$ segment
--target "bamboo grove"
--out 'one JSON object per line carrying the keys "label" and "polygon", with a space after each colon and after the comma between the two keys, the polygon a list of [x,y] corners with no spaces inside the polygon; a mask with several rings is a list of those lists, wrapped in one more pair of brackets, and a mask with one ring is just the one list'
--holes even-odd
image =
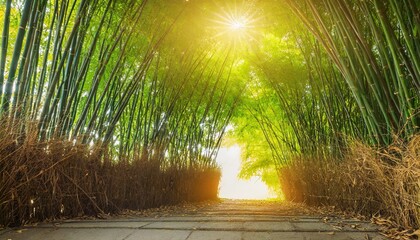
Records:
{"label": "bamboo grove", "polygon": [[[286,199],[317,205],[332,205],[345,210],[354,211],[368,215],[378,213],[392,218],[396,223],[396,228],[414,229],[419,226],[419,184],[420,170],[418,162],[418,139],[420,119],[419,62],[420,37],[418,33],[420,22],[418,10],[420,6],[418,1],[406,0],[399,1],[389,0],[320,1],[305,0],[301,1],[285,1],[284,7],[292,10],[295,16],[287,30],[277,29],[277,35],[268,35],[253,58],[259,63],[251,69],[254,73],[253,80],[261,82],[250,90],[259,94],[248,94],[245,110],[255,119],[251,125],[242,118],[235,120],[242,131],[254,125],[254,135],[258,134],[266,140],[259,148],[259,153],[247,152],[243,175],[253,174],[245,171],[266,171],[267,177],[273,167],[277,169],[282,191]],[[248,138],[244,133],[239,133],[239,138],[246,142]],[[271,150],[269,154],[262,154],[267,148]]]}
{"label": "bamboo grove", "polygon": [[[177,52],[171,53],[173,60],[159,52],[163,40],[171,29],[170,22],[165,26],[145,26],[151,29],[137,29],[137,25],[146,25],[143,15],[145,11],[146,2],[117,3],[112,1],[103,2],[69,1],[50,3],[46,1],[25,1],[15,43],[7,43],[9,21],[4,22],[2,65],[9,64],[2,68],[2,80],[5,86],[2,95],[2,116],[8,118],[12,122],[21,121],[38,122],[39,140],[62,138],[89,143],[105,145],[119,143],[118,151],[123,155],[132,154],[132,149],[151,149],[153,144],[159,142],[163,145],[164,138],[170,134],[173,141],[182,136],[188,136],[189,141],[181,141],[188,145],[197,145],[203,133],[217,143],[202,142],[203,147],[200,151],[208,147],[209,151],[216,146],[226,120],[231,113],[230,109],[224,110],[216,109],[227,101],[226,88],[219,99],[217,85],[226,86],[226,78],[229,65],[225,56],[220,59],[212,59],[208,49],[200,51],[191,49],[183,52],[182,61],[175,65]],[[190,135],[176,132],[179,124],[189,122],[188,129],[198,128]],[[188,121],[173,116],[180,108],[196,114],[190,114]],[[195,94],[181,88],[195,88],[189,84],[202,87]],[[7,55],[7,50],[13,50],[13,55]],[[205,101],[210,97],[218,101]],[[196,152],[192,159],[202,153]],[[10,9],[10,0],[6,5]],[[215,112],[216,118],[210,117]],[[25,132],[23,125],[21,130]]]}
{"label": "bamboo grove", "polygon": [[[271,144],[274,152],[283,147],[307,154],[323,153],[324,146],[336,155],[344,145],[345,138],[350,137],[361,140],[367,144],[382,147],[389,145],[397,138],[407,141],[419,131],[419,76],[418,61],[419,37],[417,31],[419,23],[419,16],[409,9],[419,9],[418,3],[414,1],[395,2],[391,1],[320,1],[291,1],[287,4],[295,11],[298,18],[304,25],[305,29],[296,30],[293,37],[266,43],[266,52],[262,51],[257,54],[259,63],[256,69],[257,79],[262,80],[270,90],[264,90],[259,97],[260,101],[249,107],[266,134],[271,135],[267,140],[278,142]],[[271,49],[278,50],[271,53]],[[272,94],[276,95],[273,101]]]}
{"label": "bamboo grove", "polygon": [[[419,9],[419,3],[415,1],[356,1],[351,4],[344,1],[323,1],[322,5],[318,6],[311,1],[307,2],[311,18],[304,17],[303,12],[295,8],[297,12],[303,21],[320,42],[348,85],[362,115],[368,138],[372,139],[373,143],[384,144],[390,144],[394,134],[406,139],[418,132],[419,120],[418,114],[420,73],[419,64],[419,37],[417,31],[420,23],[418,15],[414,9]],[[331,13],[326,17],[322,17],[322,10]]]}
{"label": "bamboo grove", "polygon": [[[184,36],[176,32],[183,27],[182,13],[188,12],[182,5],[168,11],[156,1],[72,0],[7,1],[2,6],[4,13],[3,20],[0,80],[1,92],[2,146],[0,162],[1,179],[0,196],[1,224],[20,224],[32,218],[39,219],[69,215],[102,213],[128,207],[136,209],[181,201],[216,197],[219,175],[214,160],[227,124],[239,99],[240,88],[232,88],[229,80],[232,63],[229,50],[214,43],[193,39],[183,46],[172,44]],[[200,190],[199,184],[206,184],[210,185],[206,191]],[[194,191],[189,186],[196,183]]]}
{"label": "bamboo grove", "polygon": [[[341,209],[369,215],[377,213],[391,217],[398,228],[419,227],[419,180],[420,69],[419,0],[326,0],[272,1],[262,0],[244,1],[243,6],[233,1],[86,0],[3,0],[1,6],[2,35],[0,65],[1,106],[0,151],[0,212],[7,212],[0,220],[2,225],[21,224],[26,221],[83,214],[95,215],[118,211],[123,208],[138,209],[189,200],[201,200],[216,197],[220,174],[214,160],[228,125],[234,127],[231,136],[244,147],[242,177],[258,175],[271,184],[289,200],[305,202],[314,205],[333,205]],[[247,32],[229,29],[226,20],[232,20],[241,10],[250,26],[242,26]]]}

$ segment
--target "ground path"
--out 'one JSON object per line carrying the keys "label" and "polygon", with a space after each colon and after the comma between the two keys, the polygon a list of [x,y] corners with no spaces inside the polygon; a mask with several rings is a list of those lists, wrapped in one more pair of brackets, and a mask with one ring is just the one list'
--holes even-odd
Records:
{"label": "ground path", "polygon": [[372,240],[387,239],[378,234],[378,227],[369,222],[350,218],[345,218],[308,209],[299,205],[285,203],[262,201],[239,201],[225,200],[223,201],[203,204],[164,208],[139,212],[127,212],[122,215],[102,220],[94,219],[67,220],[51,223],[45,223],[16,230],[8,229],[0,231],[0,240],[39,240],[44,239],[67,240],[91,239],[112,240],[255,240],[275,239],[283,240],[302,240],[349,239]]}

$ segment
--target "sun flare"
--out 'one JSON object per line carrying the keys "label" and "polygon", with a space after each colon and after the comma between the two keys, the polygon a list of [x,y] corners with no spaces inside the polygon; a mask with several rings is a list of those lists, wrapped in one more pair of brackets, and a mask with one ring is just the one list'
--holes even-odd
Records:
{"label": "sun flare", "polygon": [[219,12],[214,14],[214,19],[212,19],[214,31],[214,38],[215,38],[223,42],[232,43],[236,45],[241,44],[248,43],[253,40],[255,40],[255,38],[258,33],[258,26],[261,19],[258,15],[256,11],[254,6],[244,2],[242,5],[220,7]]}
{"label": "sun flare", "polygon": [[239,30],[244,29],[246,28],[246,24],[245,21],[244,21],[240,19],[238,20],[234,20],[229,23],[230,27],[234,30]]}

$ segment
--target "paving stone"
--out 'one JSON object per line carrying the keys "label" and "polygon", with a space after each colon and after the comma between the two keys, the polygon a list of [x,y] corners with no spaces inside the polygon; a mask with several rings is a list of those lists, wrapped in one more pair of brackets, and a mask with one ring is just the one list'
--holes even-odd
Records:
{"label": "paving stone", "polygon": [[336,230],[331,225],[323,223],[324,222],[293,222],[292,224],[298,232],[299,231],[317,232],[320,231],[332,231]]}
{"label": "paving stone", "polygon": [[0,231],[0,236],[7,233],[8,232],[12,230],[10,229],[5,229],[1,228]]}
{"label": "paving stone", "polygon": [[243,228],[244,223],[242,222],[206,222],[201,224],[200,224],[198,228],[201,230],[202,229],[207,229],[224,230],[242,230]]}
{"label": "paving stone", "polygon": [[307,218],[296,217],[292,218],[286,219],[293,222],[320,222],[320,219],[322,218]]}
{"label": "paving stone", "polygon": [[262,240],[270,240],[272,239],[269,232],[246,232],[242,233],[242,239],[245,240],[257,240],[255,239]]}
{"label": "paving stone", "polygon": [[264,231],[293,231],[294,229],[293,225],[289,222],[245,222],[243,226],[245,230]]}
{"label": "paving stone", "polygon": [[193,230],[197,228],[201,223],[199,222],[155,222],[142,227],[145,229],[189,229]]}
{"label": "paving stone", "polygon": [[[302,233],[303,237],[303,239],[308,240],[354,240],[348,233],[344,232],[314,232],[308,233],[310,232],[304,232],[306,233]],[[364,239],[365,238],[360,238],[360,240]]]}
{"label": "paving stone", "polygon": [[108,221],[88,222],[82,222],[84,221],[79,222],[63,223],[55,226],[62,228],[140,228],[149,224],[151,223],[149,222],[124,222],[126,221],[120,222],[113,221],[107,222]]}
{"label": "paving stone", "polygon": [[50,229],[41,229],[24,229],[21,233],[16,231],[0,236],[0,240],[46,240],[44,239],[53,240],[99,240],[97,239],[106,240],[121,240],[133,233],[133,230],[125,229],[68,229],[64,228]]}
{"label": "paving stone", "polygon": [[195,231],[186,239],[189,240],[242,240],[242,233],[238,231]]}
{"label": "paving stone", "polygon": [[245,232],[243,235],[243,239],[246,240],[304,240],[304,236],[300,233],[292,232],[277,232],[273,233],[267,232]]}
{"label": "paving stone", "polygon": [[38,229],[35,231],[31,230],[33,229],[28,229],[10,230],[9,228],[9,231],[1,233],[0,236],[0,240],[6,240],[10,239],[14,240],[17,239],[37,240],[41,240],[46,239],[46,236],[48,236],[52,230],[50,229]]}
{"label": "paving stone", "polygon": [[[125,240],[186,240],[191,233],[191,231],[179,230],[165,230],[139,229],[141,230],[136,230],[136,231],[126,238],[123,239]],[[97,238],[98,240],[101,238]]]}
{"label": "paving stone", "polygon": [[364,240],[368,239],[375,240],[384,240],[388,239],[386,238],[380,234],[376,232],[368,232],[364,233],[358,232],[349,232],[351,233],[347,233],[347,234],[350,238],[355,240],[359,240],[363,239]]}

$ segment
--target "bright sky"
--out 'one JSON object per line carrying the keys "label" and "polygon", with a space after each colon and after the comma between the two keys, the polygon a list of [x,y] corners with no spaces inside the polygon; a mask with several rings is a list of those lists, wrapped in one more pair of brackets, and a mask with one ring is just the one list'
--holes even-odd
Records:
{"label": "bright sky", "polygon": [[221,168],[222,174],[219,192],[219,198],[240,199],[262,199],[273,198],[276,196],[271,193],[266,185],[257,177],[253,177],[249,180],[244,180],[237,178],[240,170],[241,161],[240,157],[241,153],[240,147],[237,145],[228,148],[224,147],[221,148],[216,159]]}

